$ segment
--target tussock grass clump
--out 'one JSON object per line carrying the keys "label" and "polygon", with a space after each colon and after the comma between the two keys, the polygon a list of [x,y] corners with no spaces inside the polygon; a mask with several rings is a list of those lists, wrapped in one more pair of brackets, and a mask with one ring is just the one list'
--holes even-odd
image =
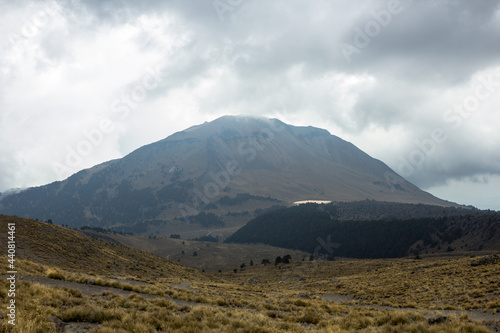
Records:
{"label": "tussock grass clump", "polygon": [[46,277],[49,278],[58,280],[62,280],[62,281],[66,280],[66,278],[64,274],[60,271],[56,269],[51,268],[49,269],[48,269],[46,273]]}
{"label": "tussock grass clump", "polygon": [[0,322],[0,332],[13,333],[17,332],[30,333],[57,333],[54,323],[49,320],[50,315],[46,311],[43,307],[37,306],[33,306],[27,307],[21,306],[18,311],[22,311],[23,315],[16,318],[16,326],[9,325],[5,319]]}
{"label": "tussock grass clump", "polygon": [[84,296],[80,290],[65,288],[63,288],[63,290],[69,293],[72,297],[81,298]]}
{"label": "tussock grass clump", "polygon": [[490,309],[496,308],[500,308],[500,299],[498,300],[492,301],[487,304],[487,307]]}
{"label": "tussock grass clump", "polygon": [[293,301],[294,306],[295,305],[301,307],[306,307],[310,305],[310,303],[308,302],[306,302],[300,299]]}
{"label": "tussock grass clump", "polygon": [[298,317],[297,321],[300,323],[314,324],[318,324],[322,317],[320,314],[312,309],[309,309],[305,311],[305,312],[302,316]]}
{"label": "tussock grass clump", "polygon": [[221,298],[217,298],[215,301],[215,305],[225,307],[229,306],[229,303],[225,300]]}

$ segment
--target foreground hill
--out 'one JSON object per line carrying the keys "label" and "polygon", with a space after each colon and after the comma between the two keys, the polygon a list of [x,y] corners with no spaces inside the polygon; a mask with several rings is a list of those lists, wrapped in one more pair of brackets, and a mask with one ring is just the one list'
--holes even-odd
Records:
{"label": "foreground hill", "polygon": [[44,265],[59,267],[68,270],[93,274],[147,276],[154,276],[163,275],[183,277],[200,277],[198,272],[169,260],[142,250],[90,237],[74,230],[42,222],[12,216],[0,215],[0,247],[7,249],[7,229],[8,223],[15,223],[16,258],[19,260],[28,259]]}
{"label": "foreground hill", "polygon": [[[1,332],[46,333],[69,332],[243,332],[351,332],[361,331],[378,332],[488,332],[499,329],[497,274],[500,264],[499,256],[471,258],[437,258],[385,260],[315,261],[291,260],[289,264],[247,266],[245,270],[229,271],[213,274],[202,274],[146,252],[87,237],[73,230],[31,220],[0,215],[0,246],[6,248],[6,227],[8,223],[16,223],[16,281],[0,279]],[[12,304],[15,300],[15,326],[11,325],[13,313],[7,307]],[[12,283],[15,283],[15,295],[11,295]]]}
{"label": "foreground hill", "polygon": [[500,212],[482,211],[476,209],[448,208],[424,205],[403,204],[368,201],[348,203],[334,203],[326,205],[307,204],[266,213],[252,220],[225,241],[229,243],[260,243],[292,249],[297,249],[311,253],[315,256],[367,258],[401,257],[410,255],[458,250],[500,250]]}
{"label": "foreground hill", "polygon": [[113,227],[117,230],[144,232],[159,232],[164,234],[199,231],[195,236],[203,235],[210,228],[230,233],[263,210],[279,205],[289,206],[293,202],[306,199],[345,201],[372,199],[383,201],[432,204],[442,206],[453,205],[419,189],[396,174],[384,163],[371,157],[350,143],[320,128],[291,126],[275,119],[235,116],[228,116],[176,133],[165,139],[140,148],[121,159],[110,161],[75,174],[67,179],[4,197],[0,203],[1,213],[54,221],[57,225],[64,223],[74,227],[85,226]]}

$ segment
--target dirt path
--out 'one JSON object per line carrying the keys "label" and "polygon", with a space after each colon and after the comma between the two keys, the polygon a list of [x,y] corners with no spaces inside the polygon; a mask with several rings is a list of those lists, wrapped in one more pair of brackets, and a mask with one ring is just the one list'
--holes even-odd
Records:
{"label": "dirt path", "polygon": [[[372,305],[361,305],[347,304],[353,299],[352,296],[330,293],[317,296],[327,301],[338,303],[354,308],[364,308],[380,310],[399,311],[410,311],[419,312],[428,318],[439,316],[450,316],[454,315],[459,316],[465,312],[471,320],[481,322],[489,322],[489,326],[493,332],[500,332],[500,314],[485,313],[480,310],[465,310],[461,311],[453,310],[434,310],[411,308],[398,308],[386,306]],[[203,305],[214,306],[206,304],[184,301],[162,296],[141,293],[110,287],[66,281],[52,279],[44,277],[32,276],[18,276],[18,282],[38,283],[50,287],[66,288],[78,290],[86,296],[99,295],[105,292],[109,292],[126,297],[135,294],[147,299],[163,298],[168,300],[179,306],[199,306]],[[180,284],[170,284],[174,287],[182,289],[191,287],[189,283],[182,283]],[[85,329],[80,331],[75,326],[76,330],[67,330],[67,332],[85,332]],[[5,279],[5,275],[0,278]]]}
{"label": "dirt path", "polygon": [[[465,310],[461,311],[455,310],[433,310],[410,308],[398,308],[386,306],[372,305],[359,305],[345,304],[353,300],[353,297],[349,295],[343,295],[332,293],[327,293],[329,294],[317,295],[321,298],[325,300],[350,306],[355,307],[376,309],[383,310],[417,311],[425,313],[429,316],[435,315],[439,313],[443,315],[455,315],[459,316],[463,313],[466,313],[470,319],[477,321],[491,321],[500,323],[500,313],[495,314],[485,313],[481,310]],[[296,285],[290,288],[297,288],[321,283],[327,280],[320,280],[312,282]]]}
{"label": "dirt path", "polygon": [[480,322],[491,322],[496,323],[493,327],[495,332],[500,332],[500,313],[495,314],[485,313],[481,310],[434,310],[414,308],[399,308],[387,306],[373,305],[361,305],[347,304],[348,302],[353,300],[352,296],[329,293],[330,294],[317,295],[322,299],[352,307],[381,310],[402,311],[408,311],[419,312],[428,318],[442,315],[443,316],[450,316],[454,315],[459,316],[466,313],[470,319]]}
{"label": "dirt path", "polygon": [[[46,277],[19,275],[17,277],[18,284],[24,282],[31,283],[37,283],[49,287],[67,288],[77,290],[86,296],[99,295],[105,292],[110,292],[116,295],[121,295],[125,297],[128,297],[133,294],[138,295],[146,299],[164,298],[179,306],[200,306],[202,305],[211,306],[215,305],[178,300],[173,298],[155,295],[141,293],[110,287],[59,280],[51,279]],[[57,319],[62,325],[59,332],[74,333],[85,333],[102,327],[101,324],[82,322],[66,322],[64,323]],[[181,289],[190,289],[190,283],[181,283],[179,284],[171,284],[173,287]],[[136,285],[147,285],[147,283],[125,280],[120,280],[120,282],[125,282]],[[1,275],[0,279],[6,279],[8,275]]]}
{"label": "dirt path", "polygon": [[[200,303],[184,301],[162,296],[141,293],[105,286],[103,286],[66,281],[52,279],[44,277],[32,276],[18,276],[18,281],[24,282],[37,283],[50,287],[55,287],[79,290],[84,295],[88,296],[101,294],[104,292],[110,292],[117,295],[121,295],[128,298],[130,295],[135,294],[147,299],[164,298],[179,306],[197,306],[201,305]],[[1,278],[6,278],[6,276],[2,276]]]}

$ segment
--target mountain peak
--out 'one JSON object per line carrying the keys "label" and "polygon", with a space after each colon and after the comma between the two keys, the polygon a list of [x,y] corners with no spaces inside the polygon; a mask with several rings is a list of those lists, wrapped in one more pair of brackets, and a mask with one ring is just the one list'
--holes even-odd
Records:
{"label": "mountain peak", "polygon": [[246,221],[261,210],[277,205],[288,206],[300,200],[352,201],[370,199],[385,201],[432,204],[446,206],[450,204],[422,191],[393,172],[387,165],[371,157],[354,146],[323,129],[288,125],[279,120],[246,115],[221,117],[174,134],[162,140],[140,148],[121,159],[105,163],[74,175],[63,181],[32,189],[2,199],[4,213],[57,221],[74,226],[91,225],[104,227],[117,226],[145,225],[147,231],[151,223],[161,224],[164,232],[177,233],[193,229],[193,225],[180,222],[201,214],[206,214],[200,222],[204,229],[211,225],[231,228]]}
{"label": "mountain peak", "polygon": [[310,126],[295,126],[287,124],[276,118],[268,118],[260,116],[248,115],[225,115],[214,120],[190,127],[171,136],[163,140],[196,139],[205,140],[210,137],[218,136],[227,137],[238,137],[243,138],[255,136],[265,137],[270,136],[274,137],[274,134],[279,133],[283,134],[286,133],[294,137],[303,138],[310,138],[318,136],[333,137],[339,140],[344,141],[339,138],[330,134],[327,130]]}
{"label": "mountain peak", "polygon": [[284,123],[276,119],[270,119],[265,117],[249,115],[227,115],[218,118],[209,122],[205,122],[202,124],[193,126],[181,132],[184,133],[191,133],[200,131],[206,133],[215,133],[225,129],[245,130],[244,129],[254,130],[258,128],[273,126],[273,127],[286,125]]}

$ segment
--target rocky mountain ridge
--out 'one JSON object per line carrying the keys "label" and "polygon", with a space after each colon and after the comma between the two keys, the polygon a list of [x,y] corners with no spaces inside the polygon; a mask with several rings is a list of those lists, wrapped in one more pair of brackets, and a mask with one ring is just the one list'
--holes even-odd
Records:
{"label": "rocky mountain ridge", "polygon": [[[112,228],[140,225],[135,231],[188,232],[196,229],[227,228],[229,233],[259,212],[278,205],[289,206],[295,201],[311,199],[319,200],[352,201],[371,199],[383,201],[451,206],[455,205],[435,197],[403,179],[382,162],[369,156],[353,145],[323,129],[288,125],[279,120],[247,116],[226,116],[175,133],[160,141],[141,147],[121,159],[113,160],[79,172],[64,180],[4,197],[1,202],[1,213],[46,220],[51,219],[56,223],[79,227],[85,225]],[[195,218],[201,214],[210,221],[204,224]]]}

